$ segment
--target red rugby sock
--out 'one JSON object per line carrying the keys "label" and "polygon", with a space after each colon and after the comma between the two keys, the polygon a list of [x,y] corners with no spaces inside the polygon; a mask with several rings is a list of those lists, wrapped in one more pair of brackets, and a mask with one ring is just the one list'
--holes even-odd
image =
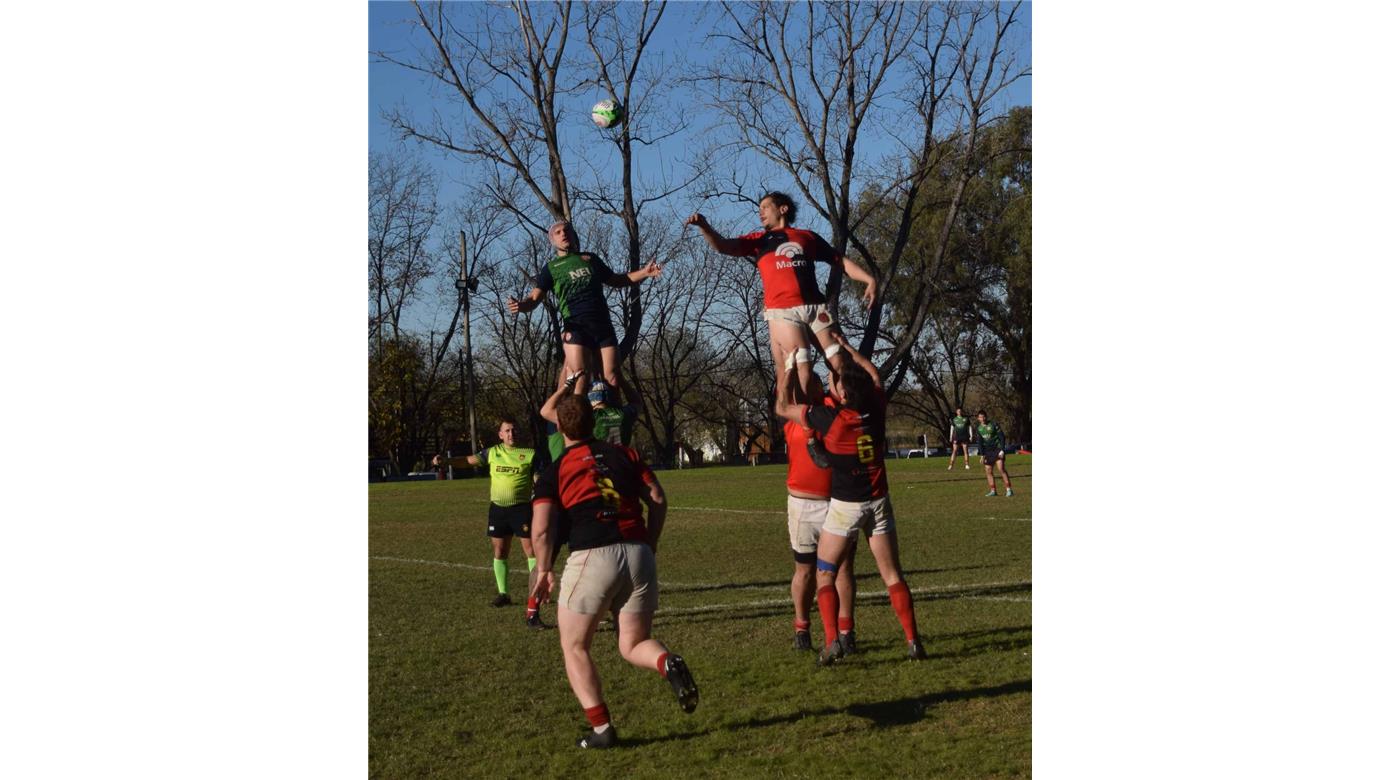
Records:
{"label": "red rugby sock", "polygon": [[810,621],[804,621],[794,620],[794,630],[798,632],[806,632],[810,631]]}
{"label": "red rugby sock", "polygon": [[817,598],[826,645],[836,640],[837,634],[834,629],[837,624],[837,614],[839,607],[839,598],[834,586],[828,585],[818,589]]}
{"label": "red rugby sock", "polygon": [[842,616],[838,618],[838,627],[840,632],[844,634],[853,630],[853,626],[854,622],[852,617]]}
{"label": "red rugby sock", "polygon": [[527,599],[527,609],[526,613],[527,617],[535,615],[538,611],[538,600],[532,596]]}
{"label": "red rugby sock", "polygon": [[911,641],[917,637],[917,628],[911,595],[907,583],[902,580],[895,585],[888,587],[891,604],[903,628],[907,641]]}
{"label": "red rugby sock", "polygon": [[656,666],[660,675],[665,678],[666,674],[666,662],[669,657],[670,653],[664,651],[658,658],[656,662]]}
{"label": "red rugby sock", "polygon": [[596,728],[607,725],[610,721],[610,716],[605,703],[601,703],[597,706],[584,709],[585,714],[591,726]]}

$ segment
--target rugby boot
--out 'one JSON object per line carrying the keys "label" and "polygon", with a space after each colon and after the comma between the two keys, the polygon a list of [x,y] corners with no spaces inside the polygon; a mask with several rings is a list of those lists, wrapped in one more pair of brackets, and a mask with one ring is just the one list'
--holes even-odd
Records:
{"label": "rugby boot", "polygon": [[908,642],[908,646],[907,659],[913,661],[927,659],[926,653],[922,645],[920,640],[917,638]]}
{"label": "rugby boot", "polygon": [[672,688],[683,711],[689,713],[694,711],[698,703],[698,689],[689,670],[682,657],[674,654],[669,654],[665,663],[666,677]]}
{"label": "rugby boot", "polygon": [[604,749],[614,747],[618,741],[615,729],[610,723],[602,733],[590,729],[578,743],[579,748],[592,749]]}

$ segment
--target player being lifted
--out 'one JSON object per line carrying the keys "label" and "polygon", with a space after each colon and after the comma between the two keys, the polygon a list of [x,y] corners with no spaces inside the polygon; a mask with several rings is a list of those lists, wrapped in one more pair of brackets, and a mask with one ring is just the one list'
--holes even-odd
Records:
{"label": "player being lifted", "polygon": [[798,207],[786,193],[770,192],[762,197],[757,208],[762,230],[734,238],[724,238],[717,233],[702,214],[695,213],[685,221],[685,225],[695,225],[713,249],[723,254],[753,258],[762,279],[764,294],[764,318],[769,324],[770,346],[774,361],[777,387],[783,387],[784,373],[782,355],[795,354],[801,388],[809,389],[814,379],[808,351],[810,330],[837,371],[844,361],[833,335],[835,322],[826,305],[826,297],[818,285],[814,263],[818,262],[841,263],[845,274],[867,286],[862,296],[867,307],[873,305],[876,293],[876,279],[850,259],[836,254],[833,248],[815,232],[793,227]]}
{"label": "player being lifted", "polygon": [[603,377],[610,385],[619,386],[617,343],[603,287],[628,287],[661,274],[662,267],[653,260],[643,268],[626,274],[614,273],[596,254],[580,251],[578,237],[571,222],[561,221],[550,226],[548,235],[557,255],[536,276],[533,288],[523,301],[508,297],[507,306],[512,313],[530,312],[541,303],[547,290],[554,293],[562,321],[561,336],[564,351],[565,375],[600,366]]}
{"label": "player being lifted", "polygon": [[826,666],[840,658],[844,651],[836,632],[839,598],[834,583],[837,570],[851,550],[849,540],[862,530],[905,635],[909,660],[919,660],[927,657],[918,636],[912,598],[900,566],[896,529],[884,466],[886,401],[876,367],[838,336],[838,343],[848,351],[840,370],[833,370],[830,392],[834,405],[802,405],[792,373],[780,389],[775,406],[776,414],[822,433],[822,443],[832,462],[831,498],[817,546],[817,598],[826,642],[817,662]]}
{"label": "player being lifted", "polygon": [[659,481],[634,450],[599,441],[592,437],[592,409],[583,398],[573,393],[557,403],[558,422],[567,446],[561,458],[542,473],[534,493],[533,536],[542,572],[531,595],[543,602],[554,587],[555,535],[567,528],[568,557],[559,588],[558,622],[566,676],[593,729],[577,743],[584,748],[614,747],[618,739],[603,697],[597,669],[591,657],[592,642],[603,613],[613,610],[618,616],[618,650],[627,662],[644,669],[654,669],[668,681],[683,711],[692,712],[698,703],[698,690],[684,660],[651,636],[652,619],[659,603],[655,553],[666,516],[665,496]]}

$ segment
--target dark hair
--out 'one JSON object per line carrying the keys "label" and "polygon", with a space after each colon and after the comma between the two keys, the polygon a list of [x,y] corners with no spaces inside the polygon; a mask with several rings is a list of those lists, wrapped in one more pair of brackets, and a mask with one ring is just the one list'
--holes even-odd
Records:
{"label": "dark hair", "polygon": [[502,414],[499,419],[500,421],[498,427],[508,423],[514,426],[518,427],[518,423],[513,415],[507,414]]}
{"label": "dark hair", "polygon": [[844,363],[839,372],[842,393],[846,397],[842,405],[860,412],[865,412],[874,394],[874,384],[869,374],[862,368],[849,361]]}
{"label": "dark hair", "polygon": [[777,191],[771,191],[763,196],[760,200],[765,199],[771,199],[775,207],[781,207],[786,206],[788,210],[785,216],[785,220],[789,225],[794,224],[798,213],[798,208],[794,201],[788,194]]}
{"label": "dark hair", "polygon": [[558,427],[569,439],[580,441],[591,437],[594,423],[592,407],[584,397],[572,393],[559,402],[557,407]]}
{"label": "dark hair", "polygon": [[975,417],[976,416],[987,416],[987,413],[983,410],[979,409],[976,413]]}

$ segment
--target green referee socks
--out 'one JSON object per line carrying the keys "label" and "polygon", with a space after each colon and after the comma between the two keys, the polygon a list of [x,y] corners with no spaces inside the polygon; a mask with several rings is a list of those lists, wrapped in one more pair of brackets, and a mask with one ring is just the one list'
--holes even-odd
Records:
{"label": "green referee socks", "polygon": [[528,557],[527,562],[528,570],[533,571],[536,567],[537,558],[532,557]]}
{"label": "green referee socks", "polygon": [[504,594],[508,593],[507,586],[508,561],[504,559],[493,559],[493,569],[499,593]]}

